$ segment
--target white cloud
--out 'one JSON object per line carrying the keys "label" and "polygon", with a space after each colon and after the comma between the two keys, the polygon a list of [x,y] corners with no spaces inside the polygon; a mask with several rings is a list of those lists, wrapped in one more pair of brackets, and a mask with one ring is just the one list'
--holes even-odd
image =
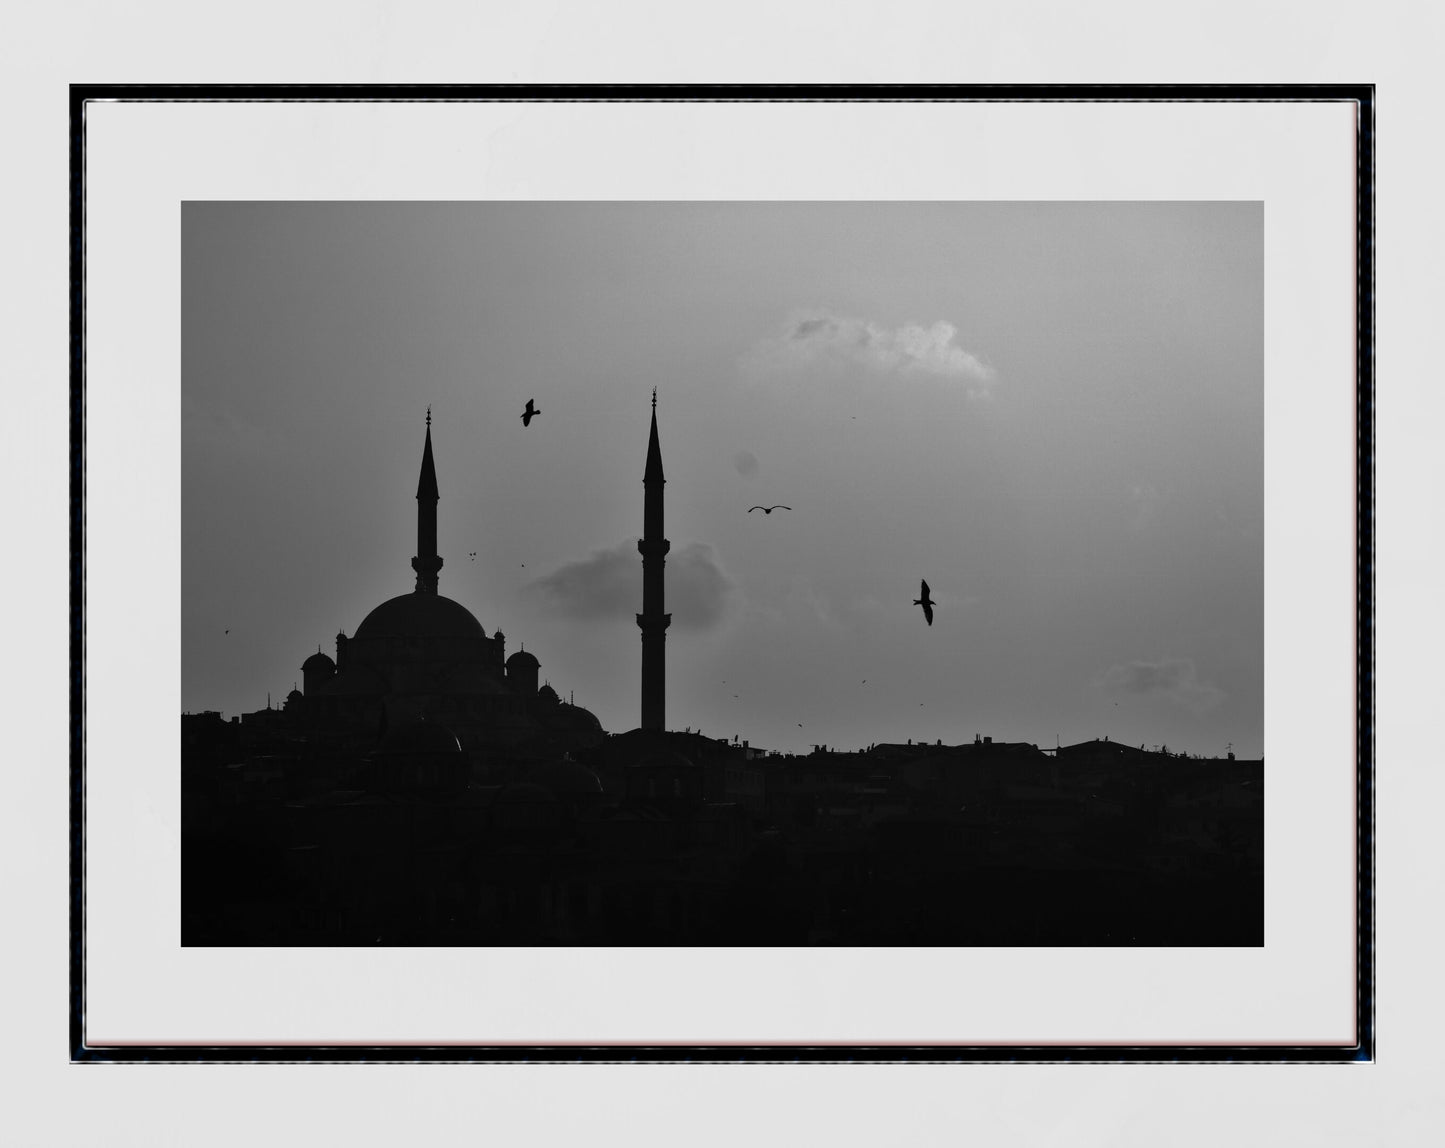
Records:
{"label": "white cloud", "polygon": [[939,319],[928,325],[910,322],[892,329],[865,319],[837,316],[827,312],[814,311],[794,315],[781,335],[764,341],[748,357],[747,366],[753,374],[767,377],[827,369],[860,371],[878,378],[930,377],[959,383],[971,398],[987,398],[997,373],[956,341],[958,332],[954,323]]}

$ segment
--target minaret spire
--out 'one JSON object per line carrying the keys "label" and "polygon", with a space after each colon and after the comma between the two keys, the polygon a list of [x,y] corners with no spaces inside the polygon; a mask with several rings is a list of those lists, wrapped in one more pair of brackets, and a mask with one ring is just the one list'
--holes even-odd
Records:
{"label": "minaret spire", "polygon": [[664,612],[664,566],[670,543],[663,536],[663,474],[656,416],[656,388],[653,388],[651,425],[644,477],[645,495],[644,538],[637,543],[643,560],[643,612],[635,616],[641,631],[642,652],[641,675],[641,725],[643,729],[661,731],[665,729],[665,639],[671,615]]}
{"label": "minaret spire", "polygon": [[437,575],[444,561],[436,553],[437,526],[436,513],[439,498],[430,432],[431,410],[428,405],[426,419],[426,437],[416,498],[418,502],[417,533],[417,553],[411,561],[417,576],[415,591],[419,593],[437,593]]}

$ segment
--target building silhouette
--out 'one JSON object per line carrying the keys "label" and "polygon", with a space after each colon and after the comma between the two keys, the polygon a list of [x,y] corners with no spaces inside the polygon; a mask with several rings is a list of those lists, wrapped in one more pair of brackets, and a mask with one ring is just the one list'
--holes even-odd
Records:
{"label": "building silhouette", "polygon": [[[539,662],[533,654],[521,650],[506,658],[505,637],[500,629],[489,636],[468,608],[438,592],[443,560],[437,548],[437,509],[439,494],[429,409],[417,493],[417,543],[411,565],[415,573],[414,590],[377,605],[350,636],[337,634],[335,661],[319,651],[302,663],[303,689],[300,699],[288,699],[288,711],[298,710],[297,719],[331,741],[360,747],[381,744],[391,750],[405,730],[418,745],[455,740],[468,761],[488,748],[526,743],[558,724],[573,730],[588,728],[600,738],[600,725],[591,713],[561,702],[552,690],[538,688]],[[431,728],[423,734],[415,728],[424,723]]]}
{"label": "building silhouette", "polygon": [[637,543],[643,564],[643,612],[635,616],[641,631],[642,654],[641,665],[641,729],[662,732],[665,728],[665,652],[666,632],[671,620],[670,614],[664,613],[664,565],[671,544],[663,535],[663,488],[666,481],[663,474],[656,416],[656,391],[654,387],[652,416],[644,477],[645,494],[644,537]]}

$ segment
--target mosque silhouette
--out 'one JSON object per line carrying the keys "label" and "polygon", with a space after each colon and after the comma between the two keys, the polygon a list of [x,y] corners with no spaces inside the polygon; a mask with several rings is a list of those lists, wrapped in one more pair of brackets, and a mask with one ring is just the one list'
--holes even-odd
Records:
{"label": "mosque silhouette", "polygon": [[563,744],[565,750],[599,743],[602,727],[593,713],[562,700],[549,685],[538,686],[540,663],[535,655],[522,649],[506,657],[506,638],[499,629],[490,636],[464,605],[438,592],[443,559],[437,552],[437,507],[439,496],[429,410],[417,492],[417,553],[410,561],[416,577],[414,591],[382,602],[367,615],[351,636],[337,633],[335,661],[319,650],[302,663],[303,689],[288,696],[287,709],[316,736],[336,745],[362,749],[379,740],[385,748],[428,747],[432,753],[447,749],[463,756],[540,739]]}

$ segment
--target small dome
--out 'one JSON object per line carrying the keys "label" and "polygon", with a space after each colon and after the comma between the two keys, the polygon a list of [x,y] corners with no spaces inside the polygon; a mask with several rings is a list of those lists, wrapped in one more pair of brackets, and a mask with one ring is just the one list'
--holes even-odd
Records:
{"label": "small dome", "polygon": [[376,673],[365,666],[351,666],[324,681],[318,687],[318,692],[325,695],[352,695],[365,696],[386,694],[389,689],[387,683]]}
{"label": "small dome", "polygon": [[437,594],[416,592],[391,599],[372,610],[357,629],[352,640],[399,637],[486,638],[485,631],[475,617],[459,603]]}
{"label": "small dome", "polygon": [[544,684],[537,692],[537,698],[544,703],[556,705],[560,703],[560,699],[557,693],[549,684]]}
{"label": "small dome", "polygon": [[519,650],[506,659],[506,665],[509,670],[515,667],[526,666],[539,667],[540,663],[536,657],[524,650]]}
{"label": "small dome", "polygon": [[335,664],[330,657],[319,651],[306,659],[301,666],[303,673],[310,673],[316,671],[329,672],[335,670]]}
{"label": "small dome", "polygon": [[286,700],[289,705],[304,700],[304,695],[298,690],[294,689],[288,693]]}
{"label": "small dome", "polygon": [[567,703],[562,703],[555,722],[565,728],[581,731],[598,731],[602,729],[600,721],[592,712],[582,707]]}

